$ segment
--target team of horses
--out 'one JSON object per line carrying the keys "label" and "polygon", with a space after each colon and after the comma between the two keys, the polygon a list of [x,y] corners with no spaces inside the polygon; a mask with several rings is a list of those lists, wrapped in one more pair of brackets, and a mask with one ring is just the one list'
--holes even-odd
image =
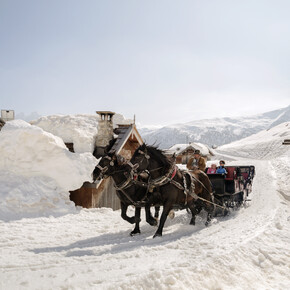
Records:
{"label": "team of horses", "polygon": [[[192,214],[190,224],[195,225],[195,220],[196,216],[203,208],[207,213],[206,226],[210,223],[213,214],[216,209],[216,202],[213,195],[211,183],[207,175],[203,172],[197,169],[193,171],[180,170],[176,165],[174,156],[170,157],[166,156],[164,152],[156,147],[142,144],[134,153],[130,161],[125,160],[123,157],[114,153],[109,153],[101,159],[93,173],[93,179],[95,180],[111,176],[115,182],[116,191],[121,203],[121,217],[130,223],[136,225],[130,235],[135,235],[140,233],[140,218],[141,208],[144,207],[145,211],[146,220],[151,226],[159,225],[153,237],[161,236],[165,222],[170,211],[177,208],[182,209],[186,209]],[[135,215],[130,217],[126,214],[129,205],[135,206]],[[160,206],[164,207],[163,208],[159,223],[157,219],[159,215]],[[153,216],[150,210],[151,206],[155,206],[155,214]]]}

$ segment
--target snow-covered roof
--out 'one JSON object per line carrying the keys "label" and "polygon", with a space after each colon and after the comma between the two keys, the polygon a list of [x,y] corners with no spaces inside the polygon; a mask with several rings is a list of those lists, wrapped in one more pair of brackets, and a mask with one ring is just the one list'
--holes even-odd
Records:
{"label": "snow-covered roof", "polygon": [[176,144],[171,147],[167,150],[165,151],[169,154],[181,154],[186,150],[191,149],[196,150],[200,150],[202,156],[203,155],[205,156],[210,155],[214,155],[207,145],[200,143],[191,143],[187,144]]}
{"label": "snow-covered roof", "polygon": [[[98,127],[99,115],[78,114],[76,115],[54,115],[42,117],[36,121],[32,121],[31,124],[35,125],[41,128],[46,131],[51,133],[58,137],[62,138],[65,143],[73,143],[75,152],[81,153],[84,152],[94,152],[96,134],[98,134]],[[115,128],[119,124],[131,124],[134,122],[129,119],[125,119],[121,114],[115,114],[113,118],[113,127]]]}
{"label": "snow-covered roof", "polygon": [[119,127],[115,130],[117,135],[116,140],[116,141],[110,151],[111,152],[116,152],[118,155],[129,138],[130,136],[135,138],[137,141],[139,145],[143,144],[143,141],[137,130],[135,125],[131,124],[133,125],[128,125],[124,126],[124,125]]}

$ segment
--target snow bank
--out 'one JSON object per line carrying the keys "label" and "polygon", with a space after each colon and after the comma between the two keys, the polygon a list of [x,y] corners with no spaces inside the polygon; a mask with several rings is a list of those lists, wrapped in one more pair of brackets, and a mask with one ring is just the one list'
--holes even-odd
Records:
{"label": "snow bank", "polygon": [[[80,115],[59,115],[45,116],[35,121],[30,123],[41,128],[46,131],[51,133],[58,137],[62,138],[65,143],[74,143],[74,148],[75,152],[81,153],[86,152],[93,152],[95,145],[95,139],[98,132],[98,125],[99,115],[78,114]],[[115,114],[113,118],[113,126],[117,128],[117,124],[126,124],[133,123],[133,121],[125,119],[121,114]]]}
{"label": "snow bank", "polygon": [[24,216],[37,216],[37,214],[60,213],[74,209],[74,204],[69,201],[69,190],[74,190],[81,187],[84,181],[91,181],[91,174],[97,162],[94,156],[90,153],[71,153],[60,138],[48,133],[37,127],[20,120],[7,122],[0,133],[0,198],[0,219],[6,219]]}
{"label": "snow bank", "polygon": [[290,177],[289,179],[290,173],[290,146],[288,145],[289,150],[283,154],[279,157],[272,160],[273,165],[276,169],[276,173],[277,183],[279,188],[278,192],[287,200],[290,201]]}

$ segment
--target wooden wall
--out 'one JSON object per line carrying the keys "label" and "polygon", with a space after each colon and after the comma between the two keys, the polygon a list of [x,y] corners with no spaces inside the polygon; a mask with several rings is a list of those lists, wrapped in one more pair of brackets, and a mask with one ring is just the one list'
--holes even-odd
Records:
{"label": "wooden wall", "polygon": [[92,204],[92,197],[96,192],[96,187],[95,185],[88,182],[85,182],[81,188],[73,191],[70,191],[70,200],[72,200],[75,204],[77,206],[81,206],[85,208],[90,208]]}
{"label": "wooden wall", "polygon": [[81,188],[70,192],[70,199],[74,202],[76,206],[81,206],[85,208],[91,208],[108,207],[114,209],[112,210],[117,210],[121,208],[119,199],[116,194],[116,192],[113,181],[110,177],[106,179],[102,180],[98,186],[94,183],[85,182]]}
{"label": "wooden wall", "polygon": [[92,207],[108,207],[114,209],[112,210],[117,210],[121,208],[119,198],[117,197],[116,190],[114,186],[114,183],[111,177],[101,181],[102,184],[98,187],[97,193],[93,195],[92,200]]}

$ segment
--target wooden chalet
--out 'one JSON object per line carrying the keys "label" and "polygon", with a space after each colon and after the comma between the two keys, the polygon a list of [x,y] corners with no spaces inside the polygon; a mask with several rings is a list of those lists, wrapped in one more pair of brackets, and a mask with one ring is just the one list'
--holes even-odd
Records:
{"label": "wooden chalet", "polygon": [[211,149],[207,146],[203,144],[199,143],[191,143],[187,144],[177,144],[166,150],[166,154],[170,156],[174,155],[175,154],[177,164],[187,164],[187,163],[191,157],[192,157],[195,150],[200,150],[201,154],[201,156],[205,158],[206,161],[211,159],[211,157],[215,155],[214,154]]}
{"label": "wooden chalet", "polygon": [[283,145],[290,145],[290,139],[285,139],[282,144]]}
{"label": "wooden chalet", "polygon": [[[108,140],[114,136],[115,142],[110,151],[115,152],[128,160],[130,160],[135,151],[143,142],[141,137],[136,128],[135,124],[122,125],[118,125],[118,127],[113,130],[112,122],[113,112],[102,111],[97,113],[101,115],[101,119],[98,125],[98,135],[96,139],[96,148],[98,157],[104,156],[104,146],[108,144]],[[109,207],[115,210],[120,209],[120,202],[117,196],[113,181],[111,177],[102,180],[98,183],[85,182],[80,189],[70,192],[70,198],[77,206],[81,206],[86,208]],[[67,144],[70,146],[70,150],[73,150],[73,144]]]}

